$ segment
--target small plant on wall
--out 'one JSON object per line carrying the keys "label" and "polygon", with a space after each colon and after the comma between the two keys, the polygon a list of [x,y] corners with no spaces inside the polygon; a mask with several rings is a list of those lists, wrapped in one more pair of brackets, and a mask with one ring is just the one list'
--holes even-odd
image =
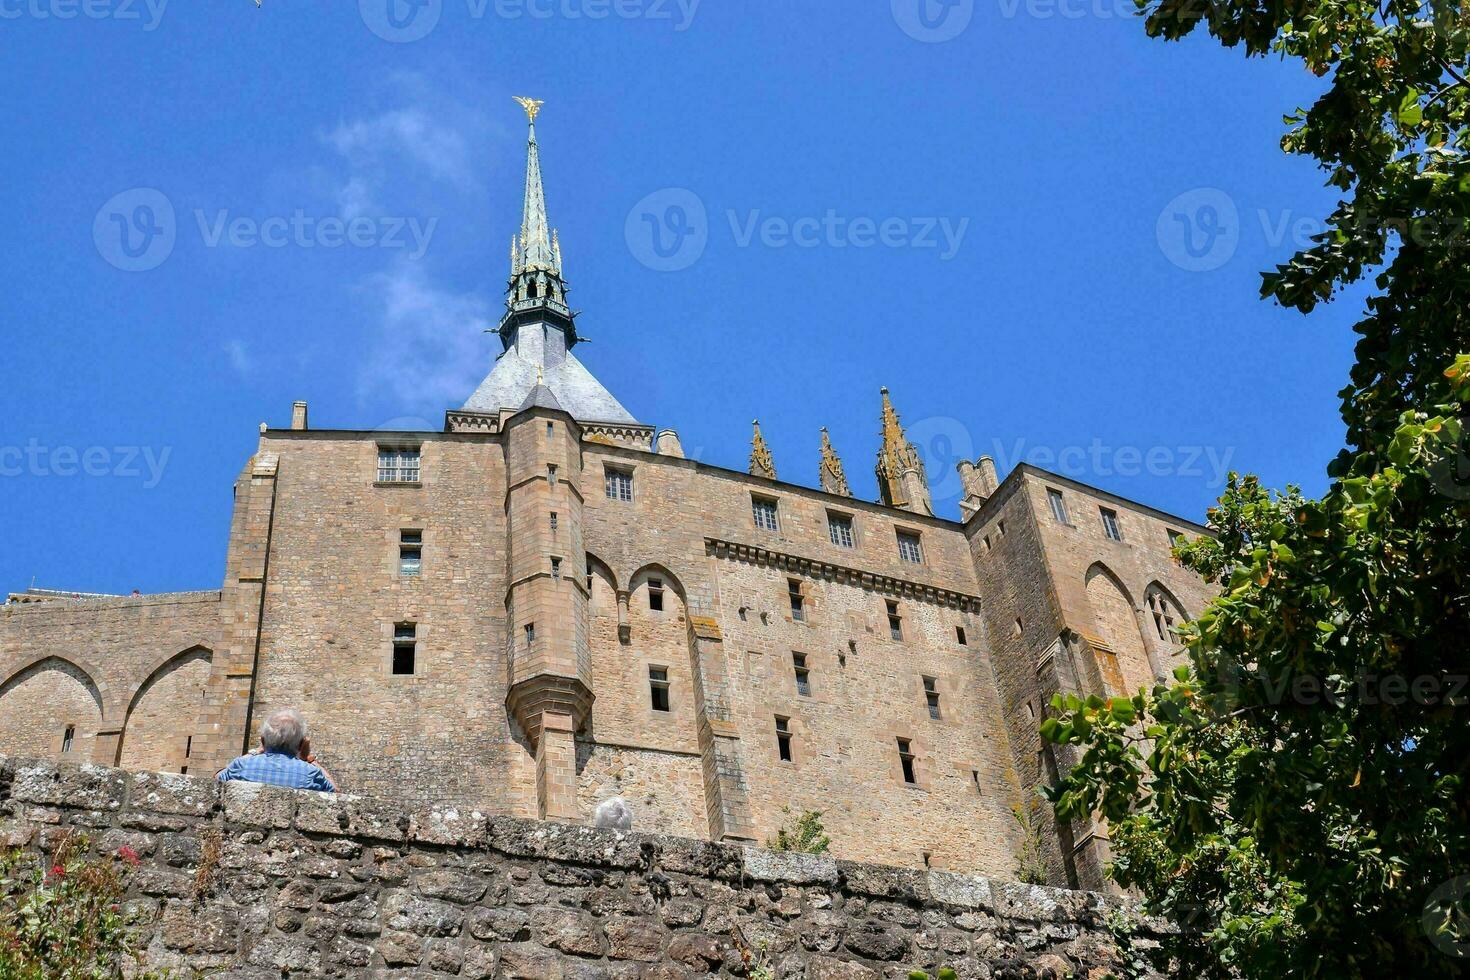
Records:
{"label": "small plant on wall", "polygon": [[768,848],[774,851],[820,854],[827,853],[831,840],[825,833],[821,819],[823,811],[805,811],[793,818],[789,807],[782,807],[788,819],[767,842]]}
{"label": "small plant on wall", "polygon": [[106,858],[87,859],[88,839],[75,833],[62,839],[49,860],[17,848],[0,853],[0,978],[7,980],[52,980],[56,978],[96,978],[106,980],[127,976],[145,980],[161,980],[170,974],[140,971],[141,952],[135,925],[122,903],[126,891],[125,878],[138,861],[138,855],[126,846]]}

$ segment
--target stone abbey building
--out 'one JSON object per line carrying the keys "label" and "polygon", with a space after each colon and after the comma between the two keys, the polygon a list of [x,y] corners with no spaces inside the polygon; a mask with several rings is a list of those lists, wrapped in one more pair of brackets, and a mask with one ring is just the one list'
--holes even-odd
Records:
{"label": "stone abbey building", "polygon": [[676,433],[639,423],[575,356],[579,338],[542,192],[533,105],[524,208],[499,335],[505,349],[480,387],[433,432],[315,430],[298,402],[286,428],[264,428],[237,481],[224,583],[211,591],[123,597],[21,592],[0,610],[0,752],[208,775],[248,746],[269,710],[295,705],[308,716],[321,756],[347,790],[414,803],[451,803],[493,814],[584,822],[603,798],[628,800],[638,829],[716,840],[763,841],[794,813],[821,809],[837,857],[1013,877],[1028,832],[1015,815],[1022,808],[1042,836],[1053,884],[1097,887],[1107,842],[1100,826],[1053,827],[1035,793],[1065,763],[1036,734],[1045,705],[1056,691],[1123,692],[1151,682],[1177,657],[1171,624],[1199,611],[1210,590],[1171,558],[1173,539],[1204,527],[1025,464],[1000,481],[989,458],[963,464],[962,521],[934,515],[923,466],[885,390],[881,396],[880,503],[855,500],[824,432],[818,488],[781,482],[757,427],[749,473],[685,459]]}

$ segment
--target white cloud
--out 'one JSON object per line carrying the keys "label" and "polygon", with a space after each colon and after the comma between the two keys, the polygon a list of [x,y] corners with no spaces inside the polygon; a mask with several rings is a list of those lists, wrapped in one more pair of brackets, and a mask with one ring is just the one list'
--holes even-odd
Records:
{"label": "white cloud", "polygon": [[245,343],[239,339],[231,339],[225,346],[224,350],[228,357],[231,366],[236,373],[244,377],[250,374],[253,363]]}
{"label": "white cloud", "polygon": [[421,411],[431,418],[463,403],[492,367],[494,345],[483,333],[493,326],[487,302],[480,295],[448,291],[429,281],[421,264],[403,260],[388,271],[368,277],[364,284],[379,312],[377,333],[358,382],[363,401],[390,402],[395,408]]}

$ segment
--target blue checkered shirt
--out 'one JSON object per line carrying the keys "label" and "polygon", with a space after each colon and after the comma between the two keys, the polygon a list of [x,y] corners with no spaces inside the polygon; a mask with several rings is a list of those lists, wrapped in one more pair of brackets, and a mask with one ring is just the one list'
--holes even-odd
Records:
{"label": "blue checkered shirt", "polygon": [[220,782],[226,782],[238,780],[280,786],[295,789],[332,792],[334,788],[322,770],[315,765],[283,752],[264,752],[238,757],[217,775]]}

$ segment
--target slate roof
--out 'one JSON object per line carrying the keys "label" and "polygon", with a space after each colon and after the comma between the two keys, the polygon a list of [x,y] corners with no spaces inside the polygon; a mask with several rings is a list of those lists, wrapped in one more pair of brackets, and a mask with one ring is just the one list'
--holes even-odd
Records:
{"label": "slate roof", "polygon": [[573,354],[568,351],[559,363],[545,364],[520,356],[513,345],[498,360],[490,373],[463,406],[463,410],[493,414],[505,409],[520,410],[537,387],[537,368],[541,368],[542,378],[540,387],[546,388],[558,407],[580,421],[638,424],[636,420],[601,383],[597,381]]}

